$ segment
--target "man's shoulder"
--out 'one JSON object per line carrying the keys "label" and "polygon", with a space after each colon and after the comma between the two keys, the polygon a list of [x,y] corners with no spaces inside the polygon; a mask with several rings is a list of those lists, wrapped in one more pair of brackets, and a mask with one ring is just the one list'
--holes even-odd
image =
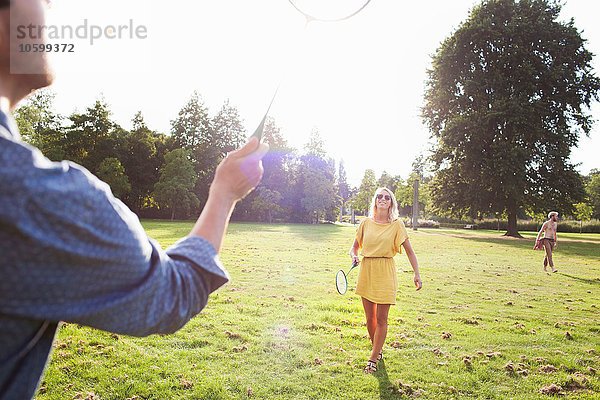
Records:
{"label": "man's shoulder", "polygon": [[39,168],[49,168],[61,166],[61,163],[56,163],[49,160],[36,148],[28,144],[23,142],[17,138],[4,136],[0,133],[0,175],[27,175],[31,170]]}
{"label": "man's shoulder", "polygon": [[12,132],[5,128],[4,126],[0,124],[0,138],[2,138],[10,140],[14,138],[15,136]]}
{"label": "man's shoulder", "polygon": [[0,110],[0,138],[4,137],[11,140],[20,140],[20,135],[17,126],[13,118],[9,115]]}

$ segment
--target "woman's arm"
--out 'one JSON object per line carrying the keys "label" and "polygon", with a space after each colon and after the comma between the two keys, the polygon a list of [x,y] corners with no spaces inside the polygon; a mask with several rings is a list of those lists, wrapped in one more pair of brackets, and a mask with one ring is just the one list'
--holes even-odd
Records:
{"label": "woman's arm", "polygon": [[355,238],[355,240],[352,247],[350,248],[349,255],[351,256],[353,263],[358,263],[359,261],[358,253],[359,245],[358,241]]}
{"label": "woman's arm", "polygon": [[418,261],[415,253],[412,247],[409,239],[407,238],[402,245],[406,252],[406,254],[413,269],[414,273],[414,282],[417,289],[415,290],[420,290],[422,287],[422,282],[420,276]]}

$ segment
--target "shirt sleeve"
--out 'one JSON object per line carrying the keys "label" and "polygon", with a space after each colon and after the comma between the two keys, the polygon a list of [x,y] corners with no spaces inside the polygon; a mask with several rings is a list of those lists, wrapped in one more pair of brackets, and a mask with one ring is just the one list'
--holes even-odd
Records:
{"label": "shirt sleeve", "polygon": [[219,260],[215,250],[208,242],[199,237],[184,238],[165,251],[153,240],[148,238],[137,217],[122,203],[111,194],[109,187],[80,166],[67,162],[58,163],[50,162],[35,149],[21,143],[0,139],[0,207],[0,292],[0,313],[43,320],[73,322],[118,333],[140,336],[156,333],[170,333],[180,328],[206,305],[210,293],[228,281],[229,277]]}
{"label": "shirt sleeve", "polygon": [[396,222],[398,226],[395,237],[394,242],[394,252],[397,253],[402,253],[402,245],[408,237],[408,233],[407,232],[404,224],[402,220],[398,219]]}
{"label": "shirt sleeve", "polygon": [[364,231],[364,227],[366,219],[365,217],[360,223],[357,229],[355,239],[358,243],[359,245],[359,249],[363,247]]}

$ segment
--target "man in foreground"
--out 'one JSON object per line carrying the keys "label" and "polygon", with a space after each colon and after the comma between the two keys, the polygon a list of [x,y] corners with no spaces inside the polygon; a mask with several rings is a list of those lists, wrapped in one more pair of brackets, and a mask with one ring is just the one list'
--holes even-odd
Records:
{"label": "man in foreground", "polygon": [[[10,25],[44,25],[46,0],[0,1],[0,399],[27,399],[32,398],[47,361],[59,321],[67,321],[118,333],[140,336],[174,332],[180,328],[206,305],[209,294],[228,281],[228,275],[220,263],[218,255],[230,216],[236,203],[257,185],[262,176],[261,160],[269,148],[253,137],[241,150],[230,153],[217,168],[206,205],[190,234],[165,251],[146,235],[136,216],[111,194],[109,187],[78,165],[64,161],[60,163],[51,162],[36,149],[23,143],[9,114],[23,98],[34,90],[51,84],[52,80],[44,53],[18,53],[18,46],[10,42]],[[14,73],[22,66],[33,67],[38,74],[11,74],[11,58]]]}

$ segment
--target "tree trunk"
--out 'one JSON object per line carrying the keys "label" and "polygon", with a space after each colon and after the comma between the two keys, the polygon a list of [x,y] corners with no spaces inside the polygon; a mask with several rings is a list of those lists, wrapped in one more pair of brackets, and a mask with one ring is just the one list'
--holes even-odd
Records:
{"label": "tree trunk", "polygon": [[175,210],[173,209],[172,208],[171,217],[171,221],[175,220],[174,219]]}
{"label": "tree trunk", "polygon": [[517,229],[517,208],[515,202],[509,199],[509,204],[507,208],[508,220],[507,231],[504,236],[516,237],[517,238],[522,238]]}

